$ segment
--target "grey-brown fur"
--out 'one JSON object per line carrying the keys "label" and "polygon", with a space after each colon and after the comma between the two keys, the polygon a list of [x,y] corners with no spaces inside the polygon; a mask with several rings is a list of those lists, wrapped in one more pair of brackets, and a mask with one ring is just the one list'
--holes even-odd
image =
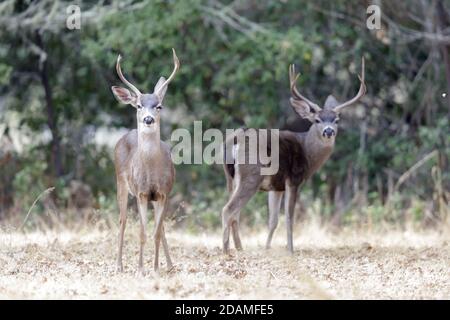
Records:
{"label": "grey-brown fur", "polygon": [[[293,226],[294,210],[299,187],[319,169],[330,156],[333,150],[337,133],[337,125],[339,118],[339,110],[356,102],[365,94],[366,88],[364,82],[364,59],[362,69],[361,85],[358,93],[353,99],[341,104],[332,96],[328,96],[323,109],[300,94],[295,86],[297,77],[294,69],[291,65],[290,71],[291,93],[292,93],[291,104],[293,108],[301,117],[309,120],[313,123],[307,132],[299,133],[288,131],[280,131],[279,138],[279,169],[277,173],[271,176],[261,176],[261,164],[241,164],[225,161],[224,170],[227,182],[227,186],[230,196],[222,211],[223,239],[223,249],[225,253],[229,253],[229,237],[231,231],[236,250],[243,250],[239,234],[239,218],[241,210],[257,191],[268,191],[269,223],[269,233],[265,247],[270,248],[272,237],[278,223],[278,217],[281,205],[281,201],[284,195],[287,232],[287,244],[289,252],[293,253],[293,238],[292,234]],[[229,144],[237,145],[239,149],[249,153],[249,149],[243,140],[236,139],[234,135],[227,138],[225,147]]]}
{"label": "grey-brown fur", "polygon": [[160,140],[160,119],[163,100],[169,83],[179,68],[179,62],[173,50],[174,64],[174,69],[171,75],[167,80],[161,77],[155,86],[153,94],[143,94],[123,77],[120,67],[120,55],[116,67],[119,77],[132,91],[122,87],[112,87],[113,94],[120,102],[134,106],[136,109],[137,129],[132,130],[123,136],[116,145],[114,158],[117,184],[117,198],[120,214],[120,224],[117,266],[118,271],[123,271],[122,258],[123,241],[127,215],[127,203],[129,194],[137,199],[141,227],[140,236],[139,272],[144,273],[143,254],[147,236],[147,212],[149,202],[153,204],[155,221],[154,234],[155,249],[154,270],[157,271],[159,267],[159,248],[162,241],[168,269],[171,269],[173,265],[170,256],[163,223],[168,205],[168,198],[173,186],[175,178],[175,169],[171,159],[170,147]]}
{"label": "grey-brown fur", "polygon": [[[115,152],[116,175],[117,179],[124,179],[127,184],[129,193],[134,196],[144,193],[148,195],[149,201],[158,201],[164,194],[168,194],[171,190],[175,179],[175,169],[171,161],[170,146],[160,140],[159,150],[156,150],[155,146],[146,146],[143,140],[144,148],[138,149],[138,133],[135,128],[123,136],[116,145]],[[155,172],[150,168],[154,167],[165,168],[160,172]],[[154,143],[152,137],[148,137],[149,144]]]}
{"label": "grey-brown fur", "polygon": [[[302,145],[299,141],[299,139],[293,132],[287,131],[281,131],[279,134],[279,151],[280,155],[279,160],[279,169],[277,173],[271,176],[268,183],[259,186],[259,190],[264,191],[285,191],[285,179],[290,178],[293,184],[300,185],[305,179],[308,173],[309,163]],[[227,175],[227,177],[234,178],[235,172],[235,167],[234,158],[229,161],[225,159],[224,169]],[[256,173],[256,172],[260,172],[261,167],[260,163],[255,165],[246,165],[246,169]],[[237,139],[234,137],[228,139],[227,143],[237,144]],[[270,140],[268,140],[267,153],[269,156],[271,153],[271,149]],[[248,144],[245,144],[246,152],[248,152]],[[229,190],[231,190],[231,183],[229,186]],[[261,176],[261,180],[265,177]],[[259,133],[257,137],[260,137]]]}

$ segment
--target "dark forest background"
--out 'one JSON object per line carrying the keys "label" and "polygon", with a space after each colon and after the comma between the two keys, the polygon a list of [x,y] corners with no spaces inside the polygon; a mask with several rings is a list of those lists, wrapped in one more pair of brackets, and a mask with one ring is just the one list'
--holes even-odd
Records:
{"label": "dark forest background", "polygon": [[[193,121],[202,120],[204,128],[266,127],[306,131],[309,125],[295,114],[289,104],[288,64],[295,63],[302,74],[298,84],[306,95],[321,104],[331,92],[342,102],[357,93],[359,83],[355,73],[359,72],[361,55],[366,58],[366,80],[368,91],[362,102],[345,110],[341,117],[340,130],[332,157],[301,191],[302,202],[298,209],[298,217],[313,217],[337,225],[389,223],[403,225],[435,226],[448,218],[450,139],[450,1],[437,0],[383,1],[304,1],[276,0],[220,1],[216,0],[156,1],[31,1],[7,0],[0,3],[0,219],[23,219],[33,209],[33,218],[26,222],[30,227],[40,222],[49,224],[68,219],[111,215],[116,219],[115,180],[111,149],[124,130],[136,127],[134,109],[117,103],[109,87],[120,84],[114,69],[117,54],[123,54],[123,71],[142,91],[151,90],[161,75],[167,76],[172,70],[171,47],[176,48],[182,67],[168,89],[162,121],[162,137],[167,141],[175,128],[193,128]],[[177,180],[172,196],[172,215],[179,224],[193,230],[220,226],[220,211],[226,200],[225,181],[221,166],[181,165],[177,168]],[[245,208],[244,222],[251,225],[266,223],[266,194],[260,194]],[[66,29],[67,7],[72,4],[80,5],[82,15],[80,31]],[[367,7],[375,3],[381,7],[381,30],[369,30],[366,25]]]}

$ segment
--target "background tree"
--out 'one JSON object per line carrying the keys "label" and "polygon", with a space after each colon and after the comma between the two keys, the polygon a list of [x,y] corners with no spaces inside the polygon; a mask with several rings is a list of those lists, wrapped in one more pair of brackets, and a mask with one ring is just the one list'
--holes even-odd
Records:
{"label": "background tree", "polygon": [[[0,116],[5,124],[0,127],[1,139],[11,141],[17,165],[11,170],[2,165],[0,177],[15,200],[12,211],[23,212],[38,193],[50,186],[57,186],[54,201],[58,209],[66,206],[70,181],[79,180],[91,187],[97,207],[106,212],[115,208],[115,190],[110,148],[98,143],[100,137],[107,141],[121,129],[135,127],[133,111],[116,103],[110,91],[110,86],[119,83],[113,69],[117,55],[122,53],[124,73],[143,90],[151,90],[160,75],[169,75],[171,66],[170,48],[175,47],[183,65],[167,97],[162,136],[168,140],[172,130],[179,127],[192,128],[193,120],[203,120],[203,128],[263,127],[307,130],[309,124],[297,117],[290,107],[287,71],[289,63],[295,63],[302,73],[299,85],[310,98],[322,102],[330,92],[343,101],[359,89],[355,76],[361,56],[366,58],[368,92],[362,103],[345,111],[335,152],[324,168],[308,183],[302,196],[305,204],[327,219],[332,215],[335,223],[382,221],[403,222],[407,220],[438,221],[448,212],[450,129],[449,3],[441,0],[428,1],[414,0],[406,2],[375,1],[381,7],[382,29],[370,31],[366,26],[368,1],[226,1],[210,0],[164,1],[79,1],[82,14],[81,30],[68,30],[65,26],[69,1],[28,1],[8,0],[0,4]],[[190,214],[189,225],[218,225],[220,209],[226,198],[221,166],[183,165],[177,167],[177,181],[174,202],[185,201],[184,213]],[[262,194],[251,203],[247,223],[265,219],[265,198]],[[31,137],[28,142],[22,136]]]}

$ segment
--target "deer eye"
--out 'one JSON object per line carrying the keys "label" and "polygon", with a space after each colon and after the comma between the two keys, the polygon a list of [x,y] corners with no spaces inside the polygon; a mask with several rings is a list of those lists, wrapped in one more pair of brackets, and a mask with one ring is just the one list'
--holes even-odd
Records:
{"label": "deer eye", "polygon": [[320,123],[321,121],[319,119],[315,119],[315,123]]}
{"label": "deer eye", "polygon": [[138,104],[137,107],[139,109],[143,108],[141,107],[143,106]]}
{"label": "deer eye", "polygon": [[337,119],[334,121],[336,125],[337,124],[339,123],[339,119]]}
{"label": "deer eye", "polygon": [[162,109],[162,105],[157,105],[156,108],[157,110],[161,110]]}

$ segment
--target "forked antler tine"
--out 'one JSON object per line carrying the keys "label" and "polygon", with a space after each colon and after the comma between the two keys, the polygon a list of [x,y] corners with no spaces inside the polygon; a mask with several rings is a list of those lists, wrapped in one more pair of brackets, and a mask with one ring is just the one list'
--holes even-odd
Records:
{"label": "forked antler tine", "polygon": [[292,94],[297,97],[295,85],[297,80],[300,75],[300,74],[295,75],[295,66],[292,64],[291,64],[289,69],[290,87]]}
{"label": "forked antler tine", "polygon": [[365,61],[363,56],[362,58],[361,75],[358,75],[358,79],[360,80],[360,87],[358,92],[356,96],[350,100],[339,105],[334,108],[334,111],[338,112],[345,107],[346,107],[356,102],[364,96],[366,92],[365,77]]}
{"label": "forked antler tine", "polygon": [[320,111],[321,109],[318,105],[308,99],[302,95],[300,93],[296,87],[296,82],[300,75],[300,73],[296,74],[295,69],[295,65],[291,64],[289,69],[290,85],[291,92],[293,96],[297,99],[305,101],[308,105],[316,111]]}
{"label": "forked antler tine", "polygon": [[156,93],[158,95],[172,80],[176,73],[179,69],[180,65],[180,62],[177,56],[174,48],[172,48],[173,54],[174,69],[168,79],[161,85]]}
{"label": "forked antler tine", "polygon": [[122,57],[119,53],[117,60],[116,66],[116,70],[121,81],[131,89],[136,95],[137,96],[141,95],[141,92],[132,84],[124,77],[122,73],[120,63]]}
{"label": "forked antler tine", "polygon": [[292,83],[295,83],[295,66],[292,64],[290,64],[289,67],[289,80],[291,84],[291,90],[292,88]]}

